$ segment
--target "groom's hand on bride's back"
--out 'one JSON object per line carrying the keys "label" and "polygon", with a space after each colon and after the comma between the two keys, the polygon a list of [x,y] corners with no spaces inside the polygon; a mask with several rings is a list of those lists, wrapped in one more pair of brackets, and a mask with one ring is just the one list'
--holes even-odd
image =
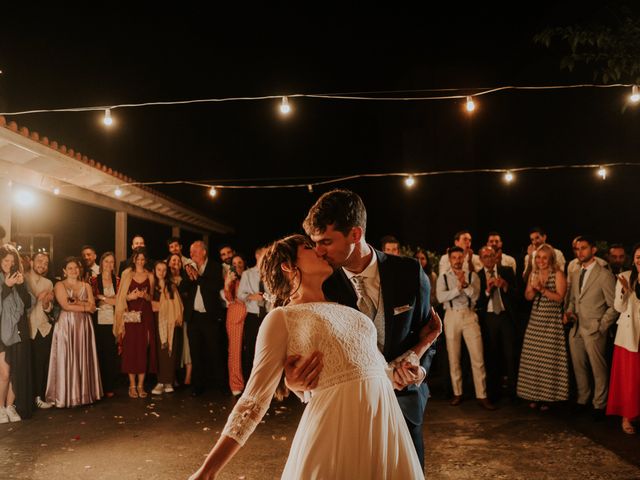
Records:
{"label": "groom's hand on bride's back", "polygon": [[320,374],[323,368],[322,353],[317,350],[307,357],[302,357],[299,355],[288,356],[284,364],[286,386],[292,391],[297,392],[312,390],[317,386]]}

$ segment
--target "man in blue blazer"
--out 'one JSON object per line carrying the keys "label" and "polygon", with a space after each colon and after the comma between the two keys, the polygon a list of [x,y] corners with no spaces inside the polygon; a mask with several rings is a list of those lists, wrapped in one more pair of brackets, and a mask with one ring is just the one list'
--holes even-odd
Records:
{"label": "man in blue blazer", "polygon": [[[304,229],[315,243],[317,253],[323,256],[336,270],[323,286],[327,299],[359,309],[371,318],[378,332],[378,346],[386,359],[394,368],[394,385],[397,397],[422,465],[424,466],[423,417],[429,393],[425,378],[429,370],[435,350],[431,345],[443,329],[438,316],[430,316],[430,284],[419,263],[415,259],[386,254],[371,247],[365,240],[366,222],[366,210],[360,196],[348,190],[334,190],[321,196],[310,210],[303,224]],[[300,377],[311,371],[318,372],[318,368],[307,367],[310,360],[295,371],[287,368],[287,384],[295,390],[309,389],[314,383],[311,377],[304,385],[297,382],[296,373],[308,368]]]}

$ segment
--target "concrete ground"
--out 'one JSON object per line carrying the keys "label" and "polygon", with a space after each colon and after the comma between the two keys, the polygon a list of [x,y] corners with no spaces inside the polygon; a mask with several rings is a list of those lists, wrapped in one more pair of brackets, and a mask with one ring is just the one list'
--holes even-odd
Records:
{"label": "concrete ground", "polygon": [[[194,399],[184,390],[166,396],[131,400],[123,388],[115,398],[101,401],[90,407],[38,411],[32,420],[0,426],[0,479],[61,479],[186,479],[198,466],[220,433],[234,400],[210,393]],[[470,399],[458,407],[450,407],[445,398],[430,399],[425,422],[425,437],[427,445],[427,474],[429,479],[471,479],[486,478],[509,479],[640,479],[640,439],[621,433],[618,418],[595,423],[589,415],[575,416],[566,405],[545,413],[530,411],[526,405],[501,404],[497,411],[487,412]],[[224,479],[264,479],[279,478],[303,406],[293,397],[282,403],[275,403],[250,440],[219,478]]]}

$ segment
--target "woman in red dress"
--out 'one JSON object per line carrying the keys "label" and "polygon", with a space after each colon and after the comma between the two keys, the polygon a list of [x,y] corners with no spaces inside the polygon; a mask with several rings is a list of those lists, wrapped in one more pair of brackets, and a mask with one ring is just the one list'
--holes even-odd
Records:
{"label": "woman in red dress", "polygon": [[157,373],[157,354],[156,350],[154,317],[151,302],[151,296],[154,286],[153,274],[145,269],[146,253],[144,249],[136,249],[131,257],[130,266],[123,271],[116,302],[114,329],[114,334],[122,348],[122,371],[129,375],[129,397],[134,398],[144,398],[148,395],[144,389],[145,373]]}
{"label": "woman in red dress", "polygon": [[615,342],[606,415],[618,415],[622,417],[622,430],[628,434],[634,434],[636,430],[632,422],[640,415],[640,355],[639,351],[640,337],[640,284],[638,280],[640,269],[640,243],[633,248],[633,265],[631,270],[621,273],[618,277],[615,293],[614,307],[620,314]]}

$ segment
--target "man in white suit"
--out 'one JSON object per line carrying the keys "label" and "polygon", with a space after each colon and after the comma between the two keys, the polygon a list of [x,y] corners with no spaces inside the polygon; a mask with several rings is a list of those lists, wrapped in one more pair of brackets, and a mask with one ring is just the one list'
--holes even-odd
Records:
{"label": "man in white suit", "polygon": [[618,315],[614,308],[615,279],[610,270],[600,265],[595,258],[596,248],[593,240],[581,235],[576,242],[576,253],[581,266],[571,274],[570,284],[565,321],[574,321],[569,337],[570,351],[577,384],[578,394],[577,402],[579,407],[585,407],[592,393],[589,370],[591,370],[594,385],[593,394],[594,419],[603,419],[606,405],[608,390],[608,377],[609,371],[605,355],[608,328],[616,321]]}

